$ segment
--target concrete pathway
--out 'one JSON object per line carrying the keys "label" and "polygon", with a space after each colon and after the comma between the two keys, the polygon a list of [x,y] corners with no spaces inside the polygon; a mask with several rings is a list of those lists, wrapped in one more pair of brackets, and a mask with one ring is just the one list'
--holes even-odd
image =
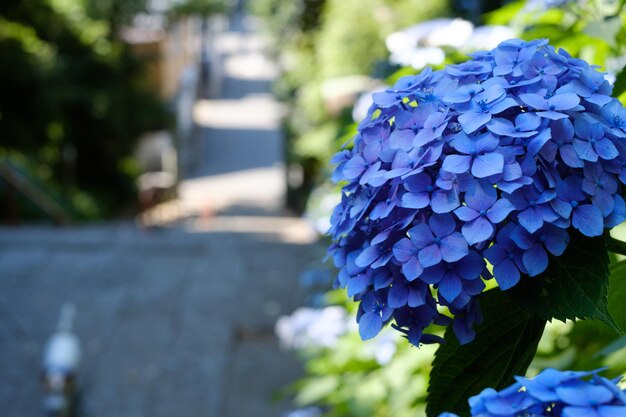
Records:
{"label": "concrete pathway", "polygon": [[186,212],[222,211],[232,206],[243,205],[262,207],[267,210],[278,212],[284,205],[286,175],[283,154],[283,141],[280,124],[284,111],[283,106],[274,99],[271,93],[271,83],[278,73],[274,65],[264,54],[266,46],[260,36],[255,33],[255,21],[243,20],[238,31],[220,33],[213,41],[213,62],[219,62],[211,68],[219,76],[214,78],[209,90],[220,93],[216,98],[199,100],[194,107],[194,116],[197,126],[196,135],[190,147],[189,163],[179,190],[184,208]]}
{"label": "concrete pathway", "polygon": [[[62,304],[69,301],[77,306],[75,331],[82,341],[83,357],[79,378],[82,394],[82,417],[278,417],[288,404],[270,401],[277,390],[301,374],[300,364],[291,353],[280,351],[272,330],[277,316],[288,314],[304,302],[305,293],[298,285],[298,277],[307,267],[318,266],[324,251],[315,244],[315,237],[306,221],[280,216],[284,187],[284,169],[278,117],[282,110],[269,95],[269,82],[274,73],[264,57],[262,42],[253,33],[222,33],[219,52],[225,59],[222,98],[199,102],[195,109],[199,135],[196,140],[197,159],[181,186],[182,203],[192,213],[203,213],[208,207],[214,216],[191,218],[175,229],[141,230],[129,223],[70,229],[30,227],[0,229],[0,412],[3,417],[30,417],[42,415],[39,375],[44,343],[54,330]],[[258,74],[241,62],[260,62]]]}

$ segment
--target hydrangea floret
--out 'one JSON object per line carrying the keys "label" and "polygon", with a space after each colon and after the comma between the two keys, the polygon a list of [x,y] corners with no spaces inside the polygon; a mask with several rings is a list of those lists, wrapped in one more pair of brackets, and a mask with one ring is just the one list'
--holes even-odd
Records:
{"label": "hydrangea floret", "polygon": [[[500,391],[489,388],[485,389],[479,394],[469,399],[472,416],[489,417],[546,416],[558,417],[621,417],[626,415],[626,392],[619,388],[617,384],[620,380],[610,380],[598,375],[599,370],[588,372],[562,371],[547,368],[534,378],[516,377],[516,383]],[[438,417],[458,417],[452,413],[443,413]]]}
{"label": "hydrangea floret", "polygon": [[610,95],[613,89],[596,68],[548,45],[547,40],[524,41],[512,38],[491,51],[472,54],[471,60],[436,71],[427,68],[417,75],[400,78],[394,86],[374,95],[367,117],[360,123],[350,148],[344,149],[332,159],[337,164],[333,178],[344,183],[341,201],[334,210],[329,233],[335,241],[329,250],[339,271],[335,286],[347,288],[348,294],[360,303],[357,318],[362,339],[373,338],[387,322],[406,335],[412,344],[440,342],[440,337],[426,333],[432,324],[447,325],[452,320],[441,311],[444,306],[453,316],[453,330],[462,344],[474,339],[473,325],[482,320],[477,298],[485,287],[484,280],[492,279],[486,260],[493,266],[493,275],[503,291],[545,271],[552,256],[562,256],[573,232],[593,238],[626,219],[626,206],[620,190],[626,179],[626,109]]}

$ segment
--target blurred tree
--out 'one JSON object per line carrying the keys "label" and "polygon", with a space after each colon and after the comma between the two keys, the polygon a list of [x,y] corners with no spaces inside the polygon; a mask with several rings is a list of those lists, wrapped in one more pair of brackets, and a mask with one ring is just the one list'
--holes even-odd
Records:
{"label": "blurred tree", "polygon": [[[110,29],[109,36],[116,36],[120,26],[130,24],[135,16],[139,13],[146,11],[147,4],[147,0],[83,0],[85,3],[85,12],[90,19],[97,20],[102,20],[107,22]],[[69,0],[60,0],[66,2],[75,3],[75,1]]]}
{"label": "blurred tree", "polygon": [[111,215],[134,198],[133,169],[130,157],[137,137],[144,131],[162,127],[166,119],[164,107],[148,88],[143,77],[143,63],[132,56],[127,45],[111,36],[111,30],[129,19],[129,15],[116,11],[109,16],[119,20],[114,23],[90,18],[81,3],[58,0],[11,0],[0,3],[0,58],[5,65],[0,66],[1,93],[0,98],[0,154],[23,154],[36,166],[36,176],[45,181],[57,183],[70,198],[73,192],[85,191],[96,199],[100,215]]}
{"label": "blurred tree", "polygon": [[169,11],[171,16],[179,17],[193,15],[208,17],[215,14],[224,12],[227,8],[223,0],[185,0],[174,5]]}

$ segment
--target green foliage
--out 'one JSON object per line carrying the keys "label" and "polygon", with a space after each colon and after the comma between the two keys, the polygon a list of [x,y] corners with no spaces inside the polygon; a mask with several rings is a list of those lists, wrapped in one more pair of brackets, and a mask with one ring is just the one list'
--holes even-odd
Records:
{"label": "green foliage", "polygon": [[[350,108],[358,94],[371,88],[366,85],[341,94],[328,86],[333,81],[347,87],[349,76],[371,77],[374,72],[377,77],[383,78],[395,69],[386,64],[387,52],[383,41],[389,33],[425,20],[446,14],[448,10],[448,1],[425,0],[300,0],[296,1],[272,0],[259,0],[250,3],[251,10],[264,19],[268,30],[279,48],[275,52],[285,64],[283,75],[275,87],[282,99],[287,102],[290,112],[286,121],[287,157],[290,163],[303,166],[305,174],[303,184],[296,188],[291,188],[288,198],[290,202],[305,202],[313,185],[322,183],[328,170],[328,156],[335,152],[342,143],[338,137],[343,134],[341,127],[346,123],[351,123]],[[301,211],[305,204],[297,203],[291,208]],[[371,87],[377,86],[373,81]]]}
{"label": "green foliage", "polygon": [[[10,169],[24,179],[37,191],[43,192],[48,200],[56,207],[54,219],[59,222],[62,216],[65,222],[72,220],[95,220],[103,215],[96,201],[88,194],[75,187],[63,190],[56,182],[47,179],[50,175],[45,166],[36,165],[19,153],[8,153],[0,150],[0,169]],[[0,198],[5,204],[0,205],[0,218],[12,218],[16,203],[20,208],[20,218],[32,220],[52,217],[49,211],[43,210],[41,206],[35,204],[28,198],[9,189],[9,185],[0,179]]]}
{"label": "green foliage", "polygon": [[[0,97],[0,150],[28,158],[40,180],[53,184],[53,188],[58,188],[80,207],[88,207],[83,202],[95,198],[100,214],[111,215],[135,198],[133,177],[135,173],[124,168],[138,136],[147,130],[162,127],[167,121],[163,105],[146,84],[142,62],[132,55],[129,47],[116,39],[115,28],[127,21],[143,2],[134,1],[132,11],[120,2],[111,0],[109,12],[92,10],[96,2],[75,2],[64,0],[4,1],[0,7],[0,60],[11,64],[0,67],[0,78],[3,84],[3,93]],[[88,10],[99,17],[100,21],[90,18]],[[88,196],[75,199],[72,194]],[[105,3],[98,3],[97,8],[105,7]]]}
{"label": "green foliage", "polygon": [[614,96],[619,98],[623,103],[626,98],[622,97],[626,94],[626,68],[623,68],[616,76],[616,80],[614,86],[614,90],[613,92]]}
{"label": "green foliage", "polygon": [[378,363],[375,357],[375,350],[382,347],[377,341],[362,342],[356,332],[348,333],[340,339],[337,345],[332,348],[304,352],[307,362],[307,377],[295,384],[292,388],[296,392],[294,400],[297,406],[317,405],[329,410],[324,414],[329,417],[409,417],[424,414],[428,373],[431,367],[431,360],[435,347],[425,346],[418,349],[408,345],[404,339],[396,338],[396,333],[389,329],[381,335],[385,338],[393,337],[396,350],[390,362]]}
{"label": "green foliage", "polygon": [[571,233],[571,240],[564,254],[557,257],[551,255],[548,268],[545,272],[536,277],[524,277],[519,284],[507,291],[508,295],[512,297],[517,303],[528,311],[546,320],[557,319],[561,321],[590,318],[597,318],[616,330],[620,331],[608,310],[609,262],[606,243],[603,237],[589,238],[576,233]]}
{"label": "green foliage", "polygon": [[428,416],[435,417],[445,411],[453,412],[463,416],[469,415],[467,399],[488,387],[498,390],[512,384],[514,375],[523,375],[531,362],[535,353],[545,325],[545,320],[534,316],[517,305],[496,288],[481,294],[480,303],[484,318],[483,324],[478,326],[475,339],[470,344],[460,345],[451,327],[447,329],[444,337],[445,341],[436,352],[431,373],[427,411]]}
{"label": "green foliage", "polygon": [[[477,337],[471,344],[460,346],[449,328],[445,335],[446,343],[439,348],[430,377],[429,415],[435,416],[442,411],[455,411],[461,415],[467,415],[467,399],[485,387],[502,388],[511,382],[513,375],[532,375],[545,368],[584,370],[610,366],[607,376],[617,376],[626,372],[626,337],[618,332],[626,328],[626,259],[609,253],[604,238],[586,238],[572,234],[571,244],[561,257],[551,257],[548,270],[540,276],[523,278],[519,286],[505,292],[493,288],[483,294],[481,304],[486,322],[477,329]],[[385,53],[379,49],[386,34],[399,24],[399,13],[412,20],[406,26],[418,22],[411,7],[399,7],[400,1],[360,2],[361,8],[351,3],[327,0],[314,30],[298,32],[297,40],[283,50],[292,60],[286,72],[282,91],[291,93],[294,104],[290,127],[293,140],[292,156],[296,162],[300,153],[308,158],[325,157],[324,148],[334,144],[336,151],[346,138],[332,140],[332,135],[341,136],[342,127],[351,122],[344,112],[341,121],[325,108],[320,86],[327,78],[355,74],[372,74],[376,59],[384,59]],[[308,352],[308,377],[297,387],[304,390],[297,395],[300,405],[321,405],[329,416],[373,416],[424,415],[425,389],[428,384],[432,347],[413,349],[402,339],[396,344],[397,352],[387,365],[381,366],[365,354],[376,339],[363,343],[354,332],[342,338],[336,348]],[[626,26],[625,1],[593,0],[545,10],[529,9],[525,1],[510,2],[485,16],[485,23],[510,25],[523,39],[548,38],[550,43],[617,75],[613,94],[626,104],[626,60]],[[403,75],[414,73],[414,69],[404,68],[388,75],[385,84],[392,84]],[[389,384],[385,377],[386,369],[403,375],[397,385]],[[446,64],[463,58],[458,51],[446,50]],[[392,13],[371,13],[375,7]],[[364,51],[361,42],[370,46]],[[399,401],[403,406],[395,408]]]}
{"label": "green foliage", "polygon": [[87,17],[93,21],[106,21],[109,28],[109,33],[114,37],[120,25],[129,24],[137,14],[146,10],[147,0],[84,0],[82,8],[80,2],[73,0],[53,0],[57,5],[65,9],[63,14],[67,16],[70,15],[78,24],[83,29],[85,25],[84,17]]}
{"label": "green foliage", "polygon": [[610,279],[608,303],[609,311],[619,328],[626,331],[626,309],[624,308],[626,297],[626,261],[620,261],[611,265],[610,274],[611,279]]}
{"label": "green foliage", "polygon": [[543,9],[530,7],[526,1],[520,0],[508,4],[501,8],[485,15],[485,21],[490,24],[504,24],[509,25],[518,31],[524,39],[549,38],[552,45],[566,49],[570,53],[591,63],[602,66],[605,70],[615,73],[619,72],[624,65],[618,58],[624,55],[626,51],[626,16],[622,12],[624,7],[622,3],[604,0],[598,0],[579,2],[571,2],[567,5],[556,8]]}
{"label": "green foliage", "polygon": [[418,5],[416,1],[410,0],[327,0],[322,21],[322,29],[318,34],[316,43],[317,61],[319,65],[319,76],[325,79],[339,76],[357,74],[370,74],[376,62],[387,58],[387,53],[384,43],[385,36],[396,30],[445,14],[448,7],[446,2],[423,1]]}
{"label": "green foliage", "polygon": [[[607,326],[591,319],[573,322],[569,321],[566,323],[556,322],[549,324],[532,367],[538,370],[548,367],[554,367],[560,369],[586,370],[609,366],[608,376],[613,377],[626,373],[626,350],[625,337]],[[623,329],[626,324],[626,311],[623,307],[626,294],[626,260],[611,262],[610,268],[610,281],[608,297],[609,312],[619,327]]]}
{"label": "green foliage", "polygon": [[226,10],[225,2],[222,0],[187,0],[175,4],[169,11],[170,16],[174,18],[182,17],[192,15],[207,17],[215,14],[222,13]]}
{"label": "green foliage", "polygon": [[[318,75],[322,79],[355,74],[369,74],[373,67],[373,63],[385,57],[385,48],[382,37],[381,29],[374,15],[378,0],[328,0],[322,19],[323,30],[318,32],[316,42],[316,60],[319,64]],[[350,20],[359,24],[346,24],[346,16],[350,16]]]}

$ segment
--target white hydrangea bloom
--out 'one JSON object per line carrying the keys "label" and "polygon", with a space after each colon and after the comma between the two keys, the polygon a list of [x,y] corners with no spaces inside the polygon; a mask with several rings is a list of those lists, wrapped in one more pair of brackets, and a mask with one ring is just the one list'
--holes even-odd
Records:
{"label": "white hydrangea bloom", "polygon": [[280,317],[276,324],[275,331],[279,339],[282,346],[292,349],[302,349],[308,347],[321,347],[332,348],[337,343],[337,339],[355,326],[351,324],[352,320],[348,316],[346,310],[338,306],[330,306],[320,309],[316,309],[303,307],[296,310],[292,315]]}
{"label": "white hydrangea bloom", "polygon": [[490,50],[495,48],[502,42],[509,39],[515,38],[516,36],[515,32],[508,26],[496,25],[486,25],[475,28],[471,36],[467,39],[462,48],[465,51]]}

